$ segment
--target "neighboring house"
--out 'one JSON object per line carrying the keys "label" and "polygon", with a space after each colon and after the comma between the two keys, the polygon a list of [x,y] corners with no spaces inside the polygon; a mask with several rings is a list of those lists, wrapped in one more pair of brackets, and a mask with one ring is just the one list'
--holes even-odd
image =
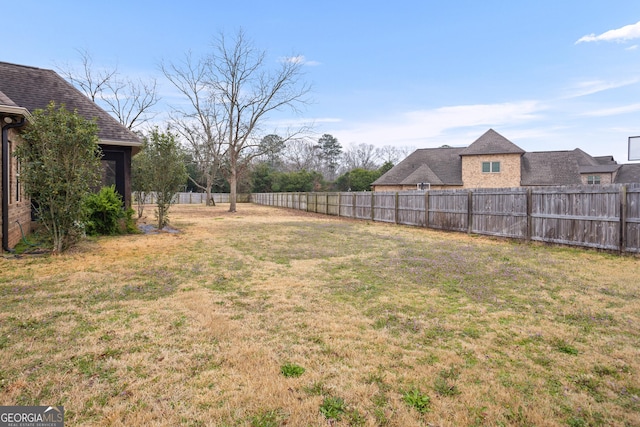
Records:
{"label": "neighboring house", "polygon": [[490,129],[467,148],[445,148],[419,149],[391,169],[372,184],[373,191],[391,191],[428,189],[494,188],[528,186],[554,186],[588,184],[600,184],[640,182],[640,164],[632,164],[620,165],[610,156],[593,157],[579,149],[568,151],[526,152],[492,129]]}
{"label": "neighboring house", "polygon": [[13,247],[20,239],[22,230],[26,234],[30,229],[31,207],[30,201],[23,196],[19,178],[19,165],[13,154],[16,144],[20,143],[20,130],[29,123],[32,111],[45,108],[53,100],[57,106],[64,105],[70,111],[76,111],[84,118],[97,120],[99,143],[102,150],[103,185],[115,185],[117,191],[122,195],[126,206],[131,205],[131,157],[139,151],[142,144],[138,137],[56,73],[51,70],[0,62],[0,122],[2,126],[2,233],[3,251]]}

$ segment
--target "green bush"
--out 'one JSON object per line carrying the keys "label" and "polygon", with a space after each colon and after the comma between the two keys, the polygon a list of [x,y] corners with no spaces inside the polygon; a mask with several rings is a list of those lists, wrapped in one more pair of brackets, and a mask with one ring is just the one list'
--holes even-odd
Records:
{"label": "green bush", "polygon": [[137,212],[133,208],[129,208],[124,211],[124,229],[127,234],[140,234],[141,230],[137,226],[135,218]]}
{"label": "green bush", "polygon": [[121,220],[126,218],[122,205],[122,198],[116,191],[114,186],[103,187],[98,193],[90,194],[85,200],[85,205],[88,217],[85,230],[88,235],[114,235],[122,233]]}

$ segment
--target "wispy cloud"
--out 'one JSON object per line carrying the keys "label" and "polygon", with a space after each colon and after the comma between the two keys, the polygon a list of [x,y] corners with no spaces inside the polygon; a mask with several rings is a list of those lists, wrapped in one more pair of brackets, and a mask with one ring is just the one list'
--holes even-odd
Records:
{"label": "wispy cloud", "polygon": [[317,61],[309,60],[303,55],[299,55],[295,56],[287,57],[282,57],[281,60],[282,62],[286,62],[304,65],[305,66],[316,66],[321,65],[321,63]]}
{"label": "wispy cloud", "polygon": [[604,91],[618,88],[631,85],[640,82],[639,78],[625,80],[615,81],[593,80],[580,82],[576,84],[568,90],[568,92],[563,98],[575,98],[589,95]]}
{"label": "wispy cloud", "polygon": [[624,42],[635,39],[640,39],[640,22],[633,24],[624,26],[620,28],[607,31],[599,35],[593,34],[586,35],[577,40],[575,44],[586,42],[606,41],[609,42]]}
{"label": "wispy cloud", "polygon": [[451,127],[472,126],[498,124],[518,122],[534,119],[537,113],[544,109],[539,101],[520,101],[518,102],[512,102],[496,104],[482,104],[442,107],[434,110],[420,111],[407,113],[407,117],[413,120],[418,120],[422,121],[426,120],[437,123],[444,128]]}
{"label": "wispy cloud", "polygon": [[322,117],[316,118],[287,118],[273,119],[266,122],[265,124],[274,128],[286,128],[305,127],[303,126],[312,127],[327,124],[333,124],[342,122],[342,118]]}
{"label": "wispy cloud", "polygon": [[613,116],[622,114],[626,114],[635,112],[640,111],[640,103],[631,104],[623,106],[604,109],[597,110],[586,112],[582,114],[583,116],[596,117],[600,117]]}
{"label": "wispy cloud", "polygon": [[[408,146],[414,145],[425,146],[430,142],[436,142],[452,132],[464,132],[469,131],[473,134],[477,134],[479,126],[485,130],[491,127],[511,126],[537,120],[547,107],[538,101],[527,100],[523,101],[503,103],[451,106],[427,110],[419,110],[402,113],[383,119],[374,119],[370,122],[355,124],[337,131],[335,136],[345,143],[356,143],[365,142],[377,145],[385,145]],[[459,141],[448,139],[449,144],[464,143],[471,143],[466,139]]]}

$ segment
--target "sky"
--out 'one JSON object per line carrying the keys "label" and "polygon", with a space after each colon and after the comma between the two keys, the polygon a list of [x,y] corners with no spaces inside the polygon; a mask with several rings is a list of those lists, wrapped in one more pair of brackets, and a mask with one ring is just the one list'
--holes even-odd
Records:
{"label": "sky", "polygon": [[95,67],[116,68],[124,77],[157,79],[162,112],[182,101],[158,68],[161,63],[179,63],[188,51],[197,58],[212,52],[214,40],[221,32],[231,36],[241,28],[257,48],[266,51],[267,63],[277,67],[282,58],[295,56],[304,61],[304,80],[312,85],[311,101],[301,113],[282,112],[271,120],[275,130],[276,122],[313,123],[313,139],[327,133],[337,138],[343,147],[363,143],[384,146],[427,148],[443,146],[469,146],[490,127],[526,151],[570,150],[579,148],[594,156],[611,155],[620,163],[628,162],[628,136],[640,136],[640,0],[474,0],[373,2],[356,0],[182,1],[22,0],[5,10],[2,28],[3,40],[0,61],[51,69],[80,66],[80,51],[90,52]]}

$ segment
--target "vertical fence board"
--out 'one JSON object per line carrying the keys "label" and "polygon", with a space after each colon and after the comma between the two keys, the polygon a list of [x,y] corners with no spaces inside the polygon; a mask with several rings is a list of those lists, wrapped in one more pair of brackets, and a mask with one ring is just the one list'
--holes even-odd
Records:
{"label": "vertical fence board", "polygon": [[626,211],[626,221],[625,225],[626,240],[625,251],[640,253],[640,186],[627,188]]}
{"label": "vertical fence board", "polygon": [[468,231],[468,192],[465,190],[458,190],[450,191],[438,190],[430,192],[429,203],[429,227],[437,229],[459,231]]}
{"label": "vertical fence board", "polygon": [[340,197],[339,193],[328,193],[327,196],[327,214],[329,215],[333,215],[337,216],[339,215],[340,207],[339,203],[340,199]]}
{"label": "vertical fence board", "polygon": [[512,238],[526,238],[527,230],[527,193],[526,189],[514,189],[510,191],[504,190],[474,190],[472,193],[472,211],[471,232],[481,234],[493,235]]}
{"label": "vertical fence board", "polygon": [[346,192],[344,193],[340,193],[340,198],[339,215],[346,217],[354,217],[353,193]]}
{"label": "vertical fence board", "polygon": [[373,220],[383,222],[395,222],[395,209],[396,197],[394,192],[372,192],[373,202]]}
{"label": "vertical fence board", "polygon": [[535,189],[532,192],[532,228],[531,239],[546,242],[599,248],[604,249],[619,249],[620,239],[620,202],[619,198],[621,186],[617,185],[603,187],[599,186],[559,187]]}
{"label": "vertical fence board", "polygon": [[398,195],[397,220],[398,224],[410,225],[423,227],[426,226],[425,216],[426,196],[426,191],[406,191],[404,192],[399,192]]}
{"label": "vertical fence board", "polygon": [[287,200],[276,194],[258,194],[251,196],[256,203],[300,209],[325,214],[440,229],[539,241],[544,242],[640,253],[640,185],[633,184],[626,187],[626,193],[621,185],[496,189],[408,191],[395,192],[304,193],[287,194]]}
{"label": "vertical fence board", "polygon": [[356,207],[355,218],[362,219],[372,219],[372,213],[372,192],[355,192],[356,202]]}

